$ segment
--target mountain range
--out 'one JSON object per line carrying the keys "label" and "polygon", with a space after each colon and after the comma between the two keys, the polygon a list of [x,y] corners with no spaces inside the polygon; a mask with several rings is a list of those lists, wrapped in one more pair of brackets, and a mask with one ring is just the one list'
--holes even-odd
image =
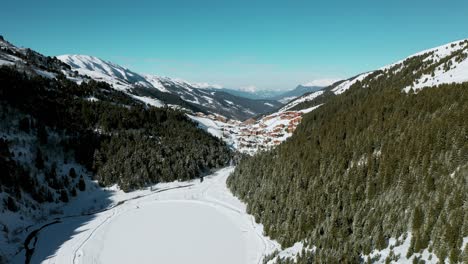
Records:
{"label": "mountain range", "polygon": [[57,57],[60,60],[70,66],[72,70],[96,80],[104,81],[112,85],[116,89],[124,91],[145,102],[158,107],[165,105],[180,107],[191,111],[220,114],[229,118],[233,118],[242,120],[254,116],[272,111],[282,104],[275,100],[259,99],[255,100],[234,95],[219,89],[209,89],[201,88],[196,84],[192,84],[186,81],[173,78],[139,74],[121,66],[103,60],[95,57],[84,55],[62,55]]}

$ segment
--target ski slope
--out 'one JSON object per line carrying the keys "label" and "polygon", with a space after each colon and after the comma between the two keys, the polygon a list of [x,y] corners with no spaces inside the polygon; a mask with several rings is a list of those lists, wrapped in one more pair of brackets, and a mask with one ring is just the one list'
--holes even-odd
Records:
{"label": "ski slope", "polygon": [[[154,186],[149,190],[138,191],[126,194],[116,191],[114,199],[114,207],[92,216],[80,216],[61,219],[60,223],[51,225],[43,229],[38,236],[31,263],[116,263],[194,263],[215,264],[262,263],[264,256],[280,249],[280,244],[263,236],[263,227],[255,222],[253,216],[246,213],[246,206],[229,192],[226,186],[226,179],[234,168],[230,167],[220,170],[213,174],[205,177],[203,183],[198,180],[181,183],[162,184]],[[62,234],[73,228],[73,234],[65,240]],[[24,263],[24,259],[18,258],[15,263]]]}

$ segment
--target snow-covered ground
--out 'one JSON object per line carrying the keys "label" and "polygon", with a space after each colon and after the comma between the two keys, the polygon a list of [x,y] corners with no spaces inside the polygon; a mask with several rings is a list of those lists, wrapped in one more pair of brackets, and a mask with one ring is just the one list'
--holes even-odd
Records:
{"label": "snow-covered ground", "polygon": [[345,81],[331,90],[336,94],[341,94],[348,90],[352,85],[359,81],[361,81],[363,80],[373,72],[367,72],[369,73],[364,73]]}
{"label": "snow-covered ground", "polygon": [[[196,180],[188,182],[175,182],[156,185],[146,190],[125,193],[113,187],[111,198],[113,207],[100,213],[59,219],[59,223],[48,226],[39,233],[37,241],[32,241],[29,246],[35,242],[35,249],[30,263],[175,263],[214,263],[262,263],[264,256],[280,249],[280,244],[263,235],[263,226],[254,222],[254,217],[246,213],[246,205],[231,194],[226,185],[226,179],[234,168],[228,166],[205,178],[203,182]],[[13,260],[13,263],[24,263],[24,251]]]}
{"label": "snow-covered ground", "polygon": [[426,249],[421,253],[416,253],[409,258],[405,257],[410,247],[411,239],[411,234],[410,232],[397,239],[393,238],[389,239],[388,247],[382,250],[376,250],[372,251],[370,255],[363,255],[363,259],[372,259],[374,263],[386,263],[387,257],[393,260],[391,263],[414,263],[413,261],[416,257],[428,263],[438,263],[439,260],[435,254],[430,252]]}
{"label": "snow-covered ground", "polygon": [[324,93],[324,91],[322,90],[320,90],[301,97],[296,100],[292,101],[283,107],[278,111],[282,112],[287,111],[292,108],[299,104],[304,102],[311,101]]}
{"label": "snow-covered ground", "polygon": [[229,139],[230,138],[223,138],[223,134],[222,132],[223,128],[226,124],[225,123],[210,119],[206,117],[195,116],[193,115],[187,114],[188,117],[194,121],[197,122],[199,127],[206,131],[210,134],[218,138],[222,138],[225,139],[226,143],[231,143]]}

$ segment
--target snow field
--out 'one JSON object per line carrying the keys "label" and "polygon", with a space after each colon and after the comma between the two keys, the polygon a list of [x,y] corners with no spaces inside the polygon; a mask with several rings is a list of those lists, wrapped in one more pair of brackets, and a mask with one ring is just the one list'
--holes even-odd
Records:
{"label": "snow field", "polygon": [[[255,223],[254,217],[246,213],[246,205],[231,194],[226,185],[226,179],[234,168],[230,167],[220,170],[212,175],[205,177],[201,184],[198,180],[182,183],[177,182],[157,185],[148,190],[137,191],[127,194],[115,189],[111,199],[116,207],[95,215],[65,218],[61,223],[49,226],[41,231],[31,263],[175,263],[214,263],[262,263],[264,256],[281,249],[279,244],[263,235],[263,226]],[[23,259],[19,258],[15,263],[21,263]]]}

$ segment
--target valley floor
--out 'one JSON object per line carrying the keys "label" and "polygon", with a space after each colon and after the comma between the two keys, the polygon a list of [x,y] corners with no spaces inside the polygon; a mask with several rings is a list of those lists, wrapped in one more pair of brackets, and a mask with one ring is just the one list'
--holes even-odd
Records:
{"label": "valley floor", "polygon": [[[40,231],[38,237],[30,242],[30,247],[35,249],[30,263],[175,263],[253,263],[261,263],[265,256],[280,248],[279,244],[263,235],[263,227],[255,222],[253,216],[246,213],[246,206],[230,193],[226,186],[226,180],[234,167],[229,167],[220,170],[213,174],[205,177],[203,182],[196,180],[188,182],[156,185],[149,190],[132,192],[127,194],[117,191],[112,199],[115,206],[102,212],[88,216],[78,216],[60,219],[60,222],[49,226]],[[24,256],[19,255],[13,262],[24,263]],[[72,234],[65,235],[69,230],[73,230]]]}

